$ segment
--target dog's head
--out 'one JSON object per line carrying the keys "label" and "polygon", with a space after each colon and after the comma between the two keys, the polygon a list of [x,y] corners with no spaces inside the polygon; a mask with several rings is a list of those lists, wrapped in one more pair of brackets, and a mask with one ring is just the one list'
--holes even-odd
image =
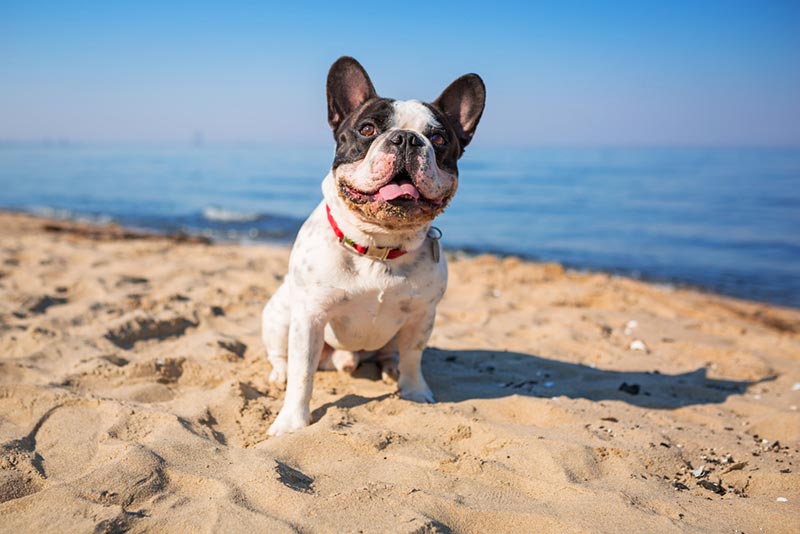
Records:
{"label": "dog's head", "polygon": [[469,73],[450,84],[434,102],[402,101],[378,97],[364,68],[354,58],[342,57],[331,66],[327,82],[328,119],[336,141],[336,150],[332,170],[337,192],[351,210],[367,221],[389,228],[412,228],[424,225],[441,213],[455,194],[458,183],[457,163],[473,136],[484,109],[485,87],[480,77]]}

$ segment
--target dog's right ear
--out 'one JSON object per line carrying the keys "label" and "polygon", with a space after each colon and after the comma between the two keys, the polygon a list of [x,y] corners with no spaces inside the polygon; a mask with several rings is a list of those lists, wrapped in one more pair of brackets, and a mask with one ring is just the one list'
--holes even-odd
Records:
{"label": "dog's right ear", "polygon": [[343,56],[332,65],[329,71],[327,82],[328,121],[332,129],[336,130],[346,117],[365,102],[377,96],[374,88],[364,68],[353,57]]}

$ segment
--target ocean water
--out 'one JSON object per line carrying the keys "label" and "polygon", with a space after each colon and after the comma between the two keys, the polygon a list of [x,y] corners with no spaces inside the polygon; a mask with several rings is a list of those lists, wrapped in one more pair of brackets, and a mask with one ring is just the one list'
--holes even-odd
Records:
{"label": "ocean water", "polygon": [[[563,262],[573,268],[614,272],[670,283],[692,285],[721,293],[800,308],[800,149],[494,149],[472,146],[460,163],[460,188],[455,200],[436,224],[443,230],[445,247]],[[188,231],[221,239],[290,242],[303,220],[321,199],[320,184],[332,161],[332,148],[296,148],[253,146],[164,147],[142,146],[39,146],[1,145],[0,150],[0,208],[29,211],[45,215],[105,221],[156,231]]]}

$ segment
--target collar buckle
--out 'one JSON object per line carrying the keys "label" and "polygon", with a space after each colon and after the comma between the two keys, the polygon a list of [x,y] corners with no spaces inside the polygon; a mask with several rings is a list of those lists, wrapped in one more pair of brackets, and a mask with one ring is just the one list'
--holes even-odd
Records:
{"label": "collar buckle", "polygon": [[369,257],[383,261],[387,260],[390,253],[393,249],[390,247],[368,246],[366,251],[364,255]]}

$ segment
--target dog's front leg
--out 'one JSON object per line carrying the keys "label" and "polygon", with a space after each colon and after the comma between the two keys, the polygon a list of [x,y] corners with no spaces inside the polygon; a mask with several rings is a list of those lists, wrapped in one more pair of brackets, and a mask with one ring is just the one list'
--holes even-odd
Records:
{"label": "dog's front leg", "polygon": [[289,331],[288,370],[285,400],[278,416],[269,429],[269,434],[275,436],[296,431],[307,426],[310,421],[310,402],[312,393],[314,373],[318,365],[324,341],[325,314],[318,310],[314,311],[298,303],[293,306]]}
{"label": "dog's front leg", "polygon": [[434,325],[435,309],[408,320],[397,335],[397,340],[399,355],[399,363],[398,367],[399,373],[398,386],[400,397],[412,401],[426,403],[434,403],[434,397],[421,372],[421,364],[422,354],[430,337]]}

